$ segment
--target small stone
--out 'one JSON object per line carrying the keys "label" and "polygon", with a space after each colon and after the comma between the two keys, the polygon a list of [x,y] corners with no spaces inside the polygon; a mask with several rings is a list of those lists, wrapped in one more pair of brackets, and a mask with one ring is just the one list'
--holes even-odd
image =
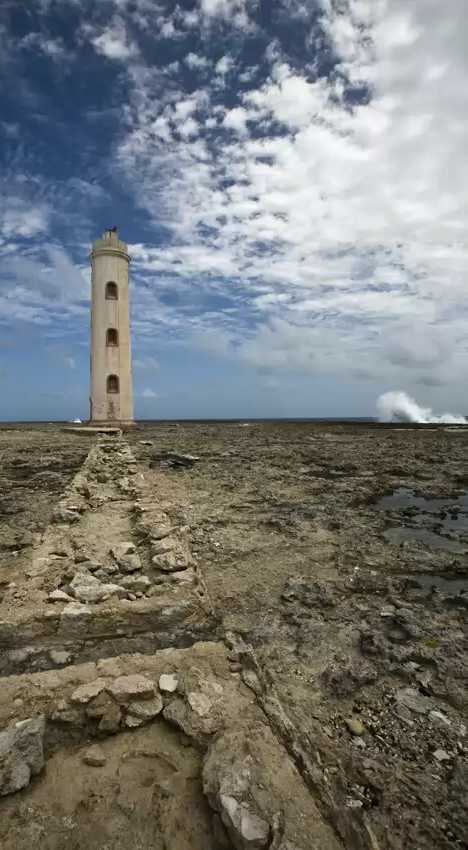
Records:
{"label": "small stone", "polygon": [[136,728],[140,726],[145,722],[144,719],[138,717],[134,715],[127,715],[125,719],[125,725],[130,728]]}
{"label": "small stone", "polygon": [[[86,560],[80,563],[81,567],[90,571],[91,572],[96,574],[99,570],[103,569],[103,565],[101,562],[90,560]],[[106,572],[110,572],[109,568],[106,566]]]}
{"label": "small stone", "polygon": [[14,664],[19,664],[23,663],[28,660],[34,651],[31,647],[22,647],[24,648],[13,649],[8,652],[7,656],[9,661]]}
{"label": "small stone", "polygon": [[353,798],[347,798],[346,805],[347,808],[354,809],[358,809],[362,808],[363,804],[361,800]]}
{"label": "small stone", "polygon": [[72,657],[69,651],[61,650],[57,650],[53,649],[49,651],[49,655],[52,662],[59,665],[64,665],[69,663]]}
{"label": "small stone", "polygon": [[365,731],[365,728],[362,722],[357,718],[352,717],[350,718],[346,718],[344,722],[351,734],[359,737],[363,735]]}
{"label": "small stone", "polygon": [[133,592],[143,592],[147,590],[151,585],[149,578],[145,575],[129,575],[131,576],[126,576],[121,579],[121,585],[128,590],[130,590]]}
{"label": "small stone", "polygon": [[398,703],[408,709],[418,714],[427,714],[431,707],[431,701],[426,697],[422,695],[414,688],[401,688],[396,693],[396,698]]}
{"label": "small stone", "polygon": [[162,674],[159,679],[159,688],[162,692],[173,693],[177,690],[178,684],[178,678],[176,674],[173,673],[169,674]]}
{"label": "small stone", "polygon": [[270,838],[270,827],[268,823],[253,812],[250,809],[246,802],[240,802],[233,796],[226,794],[219,794],[219,801],[221,808],[221,816],[223,821],[227,827],[229,832],[233,832],[237,839],[242,841],[237,846],[244,848],[252,847],[256,850],[267,846]]}
{"label": "small stone", "polygon": [[31,778],[42,770],[44,765],[43,740],[45,729],[45,717],[41,715],[36,717],[19,721],[15,725],[0,732],[0,797],[16,792],[29,785]]}
{"label": "small stone", "polygon": [[447,727],[451,726],[451,722],[447,716],[440,711],[436,710],[429,711],[429,717],[431,721],[438,725]]}
{"label": "small stone", "polygon": [[152,719],[162,711],[163,707],[163,701],[160,695],[158,693],[154,698],[141,701],[133,701],[128,704],[127,708],[127,712],[143,720],[143,721]]}
{"label": "small stone", "polygon": [[169,535],[159,540],[153,541],[151,545],[151,550],[153,555],[163,554],[172,550],[176,547],[178,542],[176,536]]}
{"label": "small stone", "polygon": [[121,558],[118,563],[121,569],[126,572],[133,572],[138,570],[142,568],[141,560],[139,555],[135,553],[136,554],[130,554]]}
{"label": "small stone", "polygon": [[72,694],[70,698],[72,702],[83,704],[87,704],[92,699],[100,694],[106,688],[106,683],[104,679],[97,679],[92,682],[83,685],[77,688]]}
{"label": "small stone", "polygon": [[121,558],[136,552],[136,547],[134,543],[130,542],[124,542],[117,544],[111,549],[111,553],[118,562]]}
{"label": "small stone", "polygon": [[86,707],[86,715],[92,719],[102,718],[115,704],[111,697],[104,691],[103,691],[90,701]]}
{"label": "small stone", "polygon": [[122,596],[126,594],[123,588],[116,584],[103,584],[97,577],[87,573],[77,573],[71,582],[70,586],[75,597],[80,601],[86,603],[95,603],[103,601],[113,595]]}
{"label": "small stone", "polygon": [[58,523],[72,523],[76,522],[80,520],[80,514],[77,512],[69,509],[63,508],[57,508],[52,515],[52,521]]}
{"label": "small stone", "polygon": [[83,755],[82,760],[85,764],[95,767],[100,767],[106,764],[107,759],[102,749],[99,745],[94,745],[89,748],[86,751]]}
{"label": "small stone", "polygon": [[72,597],[60,589],[57,589],[48,594],[48,601],[55,602],[73,602]]}
{"label": "small stone", "polygon": [[444,750],[440,748],[433,752],[433,757],[440,763],[451,759],[451,756]]}
{"label": "small stone", "polygon": [[152,541],[158,541],[162,539],[171,534],[174,529],[169,523],[162,523],[158,525],[151,528],[151,535]]}
{"label": "small stone", "polygon": [[185,552],[174,549],[166,553],[152,557],[152,564],[159,569],[168,572],[180,571],[186,569],[190,563],[188,552]]}
{"label": "small stone", "polygon": [[120,726],[122,714],[120,708],[113,702],[106,710],[102,717],[98,727],[100,731],[113,734],[113,733],[117,732]]}
{"label": "small stone", "polygon": [[197,692],[191,692],[186,696],[190,706],[195,713],[202,717],[206,716],[210,712],[212,707],[212,703],[205,694]]}
{"label": "small stone", "polygon": [[137,674],[121,676],[116,679],[109,685],[107,685],[107,690],[118,702],[123,703],[133,699],[149,699],[153,697],[155,691],[153,682],[144,676]]}

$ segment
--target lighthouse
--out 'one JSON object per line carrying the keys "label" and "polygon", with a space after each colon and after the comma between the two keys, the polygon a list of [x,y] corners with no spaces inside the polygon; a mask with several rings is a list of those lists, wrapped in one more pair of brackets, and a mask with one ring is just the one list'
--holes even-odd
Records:
{"label": "lighthouse", "polygon": [[120,426],[133,426],[133,403],[129,301],[129,262],[128,245],[119,238],[115,227],[105,231],[101,238],[93,242],[91,253],[91,363],[90,424],[106,424]]}

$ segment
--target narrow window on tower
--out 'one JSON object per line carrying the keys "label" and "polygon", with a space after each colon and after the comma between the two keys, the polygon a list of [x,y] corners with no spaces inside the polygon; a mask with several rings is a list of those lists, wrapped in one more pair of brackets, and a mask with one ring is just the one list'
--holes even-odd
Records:
{"label": "narrow window on tower", "polygon": [[118,346],[118,333],[117,329],[113,328],[108,328],[106,332],[106,346]]}
{"label": "narrow window on tower", "polygon": [[108,300],[118,300],[118,288],[116,283],[111,281],[106,283],[105,292],[105,298]]}
{"label": "narrow window on tower", "polygon": [[119,379],[117,375],[109,375],[107,378],[107,393],[119,393]]}

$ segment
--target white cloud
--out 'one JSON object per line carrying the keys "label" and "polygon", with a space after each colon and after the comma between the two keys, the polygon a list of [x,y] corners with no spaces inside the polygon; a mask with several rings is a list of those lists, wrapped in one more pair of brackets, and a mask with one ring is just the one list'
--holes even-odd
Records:
{"label": "white cloud", "polygon": [[129,40],[127,31],[123,22],[116,18],[101,34],[92,38],[91,42],[97,52],[109,59],[120,61],[126,60],[137,55],[138,49],[136,45]]}
{"label": "white cloud", "polygon": [[39,32],[31,32],[22,38],[19,43],[20,49],[30,49],[35,50],[57,61],[62,61],[68,57],[69,59],[69,54],[66,49],[62,39],[58,38],[50,38]]}
{"label": "white cloud", "polygon": [[150,388],[146,388],[141,392],[141,397],[147,399],[156,399],[159,397],[157,393]]}
{"label": "white cloud", "polygon": [[247,0],[200,0],[200,10],[203,15],[212,19],[218,17],[229,19],[239,27],[243,27],[248,26],[249,20],[247,12],[248,3]]}
{"label": "white cloud", "polygon": [[222,76],[226,75],[234,67],[235,63],[232,57],[227,54],[219,59],[216,63],[215,68],[216,73]]}
{"label": "white cloud", "polygon": [[184,62],[189,68],[198,70],[202,70],[207,68],[210,64],[207,58],[196,54],[192,52],[185,56]]}
{"label": "white cloud", "polygon": [[242,107],[235,107],[226,113],[223,123],[226,128],[233,130],[242,136],[247,134],[247,122],[249,115],[248,111]]}
{"label": "white cloud", "polygon": [[[321,0],[323,28],[351,85],[369,85],[368,99],[357,97],[352,107],[342,78],[312,76],[274,49],[269,52],[270,78],[245,93],[240,103],[221,108],[216,80],[232,68],[232,56],[223,56],[215,67],[216,75],[193,105],[190,97],[179,96],[180,106],[161,106],[165,119],[175,130],[190,118],[197,123],[179,142],[148,136],[157,89],[148,84],[144,108],[137,109],[135,123],[121,149],[123,165],[149,215],[170,229],[175,241],[169,248],[141,247],[135,261],[141,275],[169,274],[181,281],[197,278],[197,291],[224,293],[233,299],[232,312],[218,310],[206,325],[227,321],[237,343],[228,350],[255,365],[342,373],[411,374],[414,381],[428,382],[467,373],[468,361],[464,313],[468,260],[466,252],[468,177],[465,148],[468,126],[468,51],[463,0],[454,0],[442,26],[437,26],[441,10],[434,0],[371,0],[348,0],[339,4]],[[204,16],[227,16],[234,4],[199,5]],[[215,148],[204,137],[220,125],[235,132],[217,136]],[[306,22],[307,4],[290,1],[291,12]],[[179,312],[180,327],[189,320]]]}
{"label": "white cloud", "polygon": [[27,201],[17,197],[4,197],[0,211],[0,234],[5,239],[21,237],[27,238],[37,235],[46,231],[48,227],[50,212],[46,204],[36,205],[32,205]]}

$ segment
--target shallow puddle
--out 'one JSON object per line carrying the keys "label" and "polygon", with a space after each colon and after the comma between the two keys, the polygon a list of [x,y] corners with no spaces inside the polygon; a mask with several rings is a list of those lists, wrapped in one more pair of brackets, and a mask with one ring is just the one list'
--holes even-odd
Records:
{"label": "shallow puddle", "polygon": [[376,510],[405,510],[409,508],[414,508],[415,510],[427,513],[438,513],[442,511],[458,512],[468,511],[468,493],[461,496],[438,498],[426,498],[422,496],[416,496],[414,490],[406,488],[398,488],[392,493],[381,498],[374,506]]}
{"label": "shallow puddle", "polygon": [[420,528],[415,528],[404,526],[387,529],[383,535],[386,540],[394,545],[398,545],[408,541],[417,541],[434,548],[452,552],[456,554],[461,554],[466,552],[466,548],[460,543],[443,537],[433,532]]}
{"label": "shallow puddle", "polygon": [[395,545],[399,545],[406,541],[417,541],[435,549],[445,550],[457,554],[466,553],[466,548],[458,539],[459,535],[468,534],[468,493],[460,496],[437,498],[427,498],[423,496],[417,496],[413,490],[406,488],[398,488],[392,493],[381,498],[375,503],[374,508],[380,511],[391,511],[410,512],[411,518],[416,518],[420,521],[426,517],[426,523],[431,525],[431,529],[419,526],[413,527],[404,525],[387,529],[384,533],[385,540]]}
{"label": "shallow puddle", "polygon": [[434,588],[444,594],[452,596],[460,594],[468,594],[468,577],[452,578],[429,574],[414,575],[407,576],[408,579],[415,583],[421,588],[430,591]]}

